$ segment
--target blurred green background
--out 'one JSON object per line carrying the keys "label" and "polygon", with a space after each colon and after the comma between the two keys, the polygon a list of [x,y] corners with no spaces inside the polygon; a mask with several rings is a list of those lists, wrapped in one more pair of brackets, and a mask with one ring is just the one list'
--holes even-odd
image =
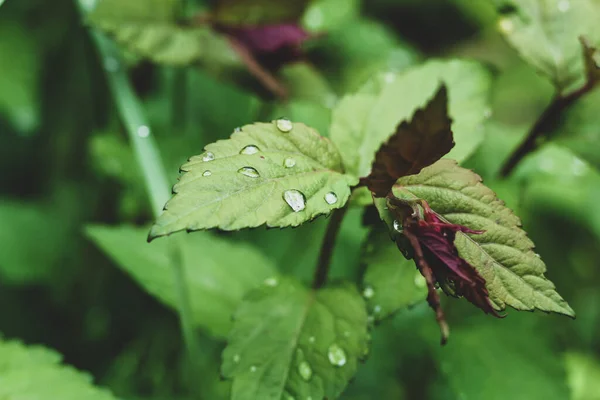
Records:
{"label": "blurred green background", "polygon": [[[498,170],[551,100],[553,86],[520,58],[498,33],[496,9],[485,0],[314,0],[299,22],[317,36],[306,43],[301,61],[284,65],[275,74],[291,90],[288,102],[280,101],[248,74],[243,65],[211,60],[185,67],[165,66],[139,56],[124,48],[123,60],[101,58],[75,1],[9,0],[0,4],[0,331],[4,338],[45,345],[63,354],[65,362],[92,374],[95,381],[123,399],[193,399],[198,388],[202,399],[228,399],[229,383],[219,380],[220,357],[230,316],[226,313],[243,296],[243,289],[227,281],[227,273],[215,285],[213,320],[203,320],[196,331],[201,345],[200,376],[188,376],[177,315],[134,278],[144,275],[143,258],[107,255],[100,225],[136,225],[142,232],[153,220],[150,202],[105,71],[126,70],[159,147],[171,184],[176,182],[179,166],[190,156],[201,153],[204,145],[229,136],[236,126],[283,116],[311,125],[326,136],[332,108],[340,96],[357,90],[373,73],[399,71],[431,57],[479,59],[492,71],[491,116],[481,130],[482,143],[464,165],[476,171],[521,218],[548,267],[547,275],[577,313],[577,320],[540,313],[519,313],[510,309],[507,319],[495,320],[461,300],[443,299],[452,330],[449,345],[440,349],[432,312],[424,302],[398,313],[375,328],[371,354],[341,398],[346,399],[600,399],[600,172],[574,152],[567,133],[543,145],[523,160],[509,179],[498,180]],[[258,249],[283,272],[310,282],[326,221],[319,219],[298,229],[277,231],[261,229],[216,235],[241,248]],[[360,247],[368,231],[362,224],[362,210],[352,209],[345,220],[333,260],[332,277],[361,281]],[[598,89],[584,97],[588,109],[562,130],[599,135],[600,98]],[[181,6],[180,19],[211,9],[211,2],[189,1]],[[149,14],[161,13],[157,4],[175,2],[155,0]],[[228,262],[214,261],[216,268],[228,271]],[[600,142],[587,152],[600,155]]]}

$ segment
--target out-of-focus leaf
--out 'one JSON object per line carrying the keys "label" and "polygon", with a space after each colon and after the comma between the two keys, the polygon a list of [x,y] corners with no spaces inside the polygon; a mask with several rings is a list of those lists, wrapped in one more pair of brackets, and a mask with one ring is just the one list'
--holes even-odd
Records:
{"label": "out-of-focus leaf", "polygon": [[571,400],[600,400],[600,364],[597,359],[592,358],[588,355],[580,353],[570,352],[565,355],[565,359],[567,374],[567,381],[571,391]]}
{"label": "out-of-focus leaf", "polygon": [[497,198],[495,193],[481,183],[481,178],[471,171],[460,167],[453,160],[441,160],[433,165],[422,170],[420,174],[401,178],[393,188],[393,192],[396,197],[407,199],[425,199],[434,211],[453,224],[458,224],[471,229],[485,231],[481,234],[470,235],[460,232],[456,233],[455,245],[461,258],[477,269],[478,273],[485,279],[490,301],[495,309],[504,310],[507,305],[519,310],[540,310],[574,316],[574,312],[564,299],[556,292],[554,284],[545,277],[546,266],[539,256],[533,250],[534,244],[520,227],[520,219]]}
{"label": "out-of-focus leaf", "polygon": [[218,0],[213,16],[217,22],[228,25],[261,25],[285,22],[291,22],[296,21],[301,17],[310,0],[290,0],[283,2],[274,2],[270,0]]}
{"label": "out-of-focus leaf", "polygon": [[222,371],[225,378],[233,379],[232,400],[252,399],[277,400],[284,398],[307,399],[337,398],[355,373],[359,360],[365,356],[368,348],[367,327],[367,315],[363,300],[353,286],[348,284],[312,291],[291,280],[283,280],[279,282],[273,282],[273,286],[261,288],[249,294],[235,314],[235,320],[223,357]]}
{"label": "out-of-focus leaf", "polygon": [[0,22],[0,57],[4,60],[0,64],[0,116],[4,114],[19,132],[29,133],[38,127],[40,120],[39,93],[39,73],[41,65],[41,52],[33,38],[27,31],[25,27],[17,22],[3,18]]}
{"label": "out-of-focus leaf", "polygon": [[358,16],[360,9],[360,0],[315,0],[310,3],[303,17],[302,21],[305,28],[311,32],[319,33],[334,30],[350,20],[354,19]]}
{"label": "out-of-focus leaf", "polygon": [[600,170],[600,130],[598,126],[600,106],[600,90],[596,89],[587,94],[562,113],[551,134],[554,142],[570,149],[576,154]]}
{"label": "out-of-focus leaf", "polygon": [[367,266],[363,279],[364,289],[362,293],[366,300],[370,311],[376,320],[381,320],[403,309],[425,300],[427,295],[426,282],[416,267],[414,262],[403,257],[395,243],[391,240],[388,232],[374,230],[368,236],[361,261]]}
{"label": "out-of-focus leaf", "polygon": [[171,246],[180,246],[181,254],[181,262],[190,295],[194,324],[207,330],[215,336],[224,336],[231,326],[231,316],[245,294],[250,290],[258,286],[266,279],[276,274],[275,269],[265,257],[253,247],[238,243],[234,244],[207,233],[200,233],[180,237],[176,244],[166,240],[154,242],[150,244],[146,243],[146,228],[89,226],[86,231],[88,236],[121,268],[129,274],[146,290],[165,304],[177,309],[178,295],[173,276],[173,262],[179,262],[172,257]]}
{"label": "out-of-focus leaf", "polygon": [[417,174],[421,169],[430,165],[437,161],[451,150],[454,144],[451,128],[451,121],[448,115],[448,102],[446,89],[443,85],[425,106],[416,110],[410,120],[401,121],[394,134],[377,151],[370,174],[365,180],[368,188],[378,197],[385,197],[389,192],[392,186],[400,177]]}
{"label": "out-of-focus leaf", "polygon": [[479,63],[458,60],[442,61],[435,60],[410,69],[398,74],[390,73],[384,75],[377,80],[383,87],[378,94],[361,92],[345,97],[334,110],[330,132],[332,139],[340,150],[347,172],[359,176],[368,176],[377,148],[392,135],[399,122],[410,118],[417,108],[423,106],[435,94],[441,82],[447,86],[449,114],[453,121],[452,129],[456,145],[447,156],[462,161],[476,148],[483,138],[483,123],[486,118],[490,75]]}
{"label": "out-of-focus leaf", "polygon": [[0,339],[0,398],[8,400],[26,399],[37,400],[72,399],[107,400],[117,400],[109,391],[93,386],[92,378],[87,374],[61,364],[62,356],[54,351],[40,346],[27,346],[17,341],[9,341]]}
{"label": "out-of-focus leaf", "polygon": [[558,90],[563,93],[571,91],[582,85],[586,78],[584,59],[582,55],[579,37],[583,36],[594,46],[600,45],[600,26],[597,22],[600,18],[600,6],[596,0],[495,0],[498,10],[503,14],[499,22],[500,30],[526,61],[530,63],[550,78]]}
{"label": "out-of-focus leaf", "polygon": [[173,189],[175,195],[167,204],[163,213],[157,220],[150,233],[149,240],[185,229],[189,231],[219,227],[225,230],[234,230],[266,224],[270,227],[282,227],[295,226],[342,207],[350,196],[350,186],[356,184],[357,180],[343,172],[338,151],[331,142],[306,125],[282,119],[268,123],[259,123],[244,126],[227,140],[222,140],[205,147],[205,153],[192,158],[180,168],[185,172]]}

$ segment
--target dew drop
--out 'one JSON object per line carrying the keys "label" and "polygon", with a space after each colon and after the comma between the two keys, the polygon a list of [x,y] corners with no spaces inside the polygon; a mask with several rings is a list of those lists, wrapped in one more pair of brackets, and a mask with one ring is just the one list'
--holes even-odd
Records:
{"label": "dew drop", "polygon": [[150,129],[149,127],[145,125],[142,125],[138,127],[137,132],[138,136],[142,138],[147,138],[150,134]]}
{"label": "dew drop", "polygon": [[274,277],[269,278],[265,279],[264,284],[264,285],[272,287],[276,287],[278,284],[278,280]]}
{"label": "dew drop", "polygon": [[283,165],[287,168],[291,168],[295,166],[296,165],[296,161],[292,158],[285,158]]}
{"label": "dew drop", "polygon": [[240,360],[240,356],[239,354],[235,354],[233,357],[233,362],[237,364],[237,362],[238,364]]}
{"label": "dew drop", "polygon": [[367,299],[369,299],[373,297],[375,293],[373,288],[371,286],[367,286],[363,291],[363,296]]}
{"label": "dew drop", "polygon": [[314,336],[310,336],[308,339],[309,343],[313,344],[314,343],[315,343],[316,338]]}
{"label": "dew drop", "polygon": [[290,120],[286,119],[280,119],[276,121],[276,125],[279,130],[286,133],[291,131],[293,127],[293,123]]}
{"label": "dew drop", "polygon": [[213,173],[209,170],[207,170],[203,172],[202,176],[207,177],[207,176],[211,176],[212,174]]}
{"label": "dew drop", "polygon": [[305,381],[309,381],[312,376],[312,370],[309,364],[305,361],[304,361],[300,363],[298,367],[298,371],[300,375]]}
{"label": "dew drop", "polygon": [[297,190],[293,189],[291,190],[287,190],[283,193],[283,197],[286,203],[291,207],[294,212],[298,212],[304,210],[306,207],[306,199],[303,193]]}
{"label": "dew drop", "polygon": [[240,152],[240,154],[250,155],[258,153],[260,150],[257,146],[253,145],[247,145],[249,146],[245,146]]}
{"label": "dew drop", "polygon": [[213,153],[209,151],[209,152],[204,153],[204,155],[202,157],[202,161],[206,162],[211,161],[215,159],[215,157]]}
{"label": "dew drop", "polygon": [[254,372],[252,373],[256,372],[257,368],[257,367],[253,365],[253,366],[250,367],[250,372]]}
{"label": "dew drop", "polygon": [[340,367],[345,365],[347,360],[346,355],[343,349],[339,345],[335,344],[330,345],[328,349],[328,359],[332,365]]}
{"label": "dew drop", "polygon": [[106,57],[104,60],[104,68],[109,72],[115,72],[119,70],[120,64],[118,60],[116,58],[112,57]]}
{"label": "dew drop", "polygon": [[498,26],[501,31],[506,34],[511,34],[514,29],[514,25],[513,23],[510,19],[506,18],[501,18],[498,22]]}
{"label": "dew drop", "polygon": [[242,130],[242,128],[240,127],[236,127],[234,130],[234,132],[241,132]]}
{"label": "dew drop", "polygon": [[238,172],[245,176],[252,178],[256,178],[260,177],[260,175],[258,171],[255,168],[251,167],[243,167],[239,169]]}
{"label": "dew drop", "polygon": [[396,78],[396,74],[392,72],[389,72],[384,75],[384,79],[386,83],[390,83],[394,82]]}
{"label": "dew drop", "polygon": [[567,12],[570,8],[570,4],[569,0],[560,0],[558,3],[558,10],[561,12]]}
{"label": "dew drop", "polygon": [[403,231],[402,225],[401,224],[398,220],[394,220],[393,223],[393,227],[395,231],[402,233]]}
{"label": "dew drop", "polygon": [[375,314],[379,314],[381,311],[381,306],[379,305],[375,305],[373,309],[373,310]]}
{"label": "dew drop", "polygon": [[330,192],[324,196],[324,198],[327,203],[327,204],[331,205],[335,204],[338,200],[336,193]]}

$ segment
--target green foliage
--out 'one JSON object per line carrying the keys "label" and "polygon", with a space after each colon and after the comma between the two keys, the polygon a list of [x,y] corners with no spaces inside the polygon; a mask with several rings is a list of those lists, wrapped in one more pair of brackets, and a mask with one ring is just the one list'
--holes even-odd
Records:
{"label": "green foliage", "polygon": [[151,230],[150,239],[182,230],[196,230],[217,227],[228,230],[259,226],[265,224],[269,227],[297,226],[318,216],[343,206],[349,198],[351,185],[356,183],[355,179],[344,174],[337,150],[330,141],[305,125],[281,119],[273,122],[243,126],[228,139],[206,146],[203,155],[193,157],[180,168],[186,172],[172,190],[177,194],[165,205],[165,210]]}
{"label": "green foliage", "polygon": [[181,253],[181,264],[191,297],[193,323],[216,336],[225,336],[231,325],[231,316],[246,293],[267,279],[272,279],[277,273],[269,260],[258,251],[250,246],[238,244],[234,245],[226,240],[207,233],[184,237],[177,242],[159,241],[148,244],[145,240],[147,230],[143,228],[91,226],[87,228],[87,235],[121,268],[133,277],[146,290],[165,304],[177,309],[178,295],[171,268],[175,256],[173,246],[177,246]]}
{"label": "green foliage", "polygon": [[234,316],[235,322],[229,337],[228,345],[223,354],[223,376],[233,379],[232,398],[238,400],[249,399],[314,398],[337,398],[356,372],[358,361],[366,356],[368,350],[367,315],[363,300],[353,285],[343,284],[315,291],[308,290],[292,280],[284,279],[280,281],[273,281],[268,285],[249,294]]}
{"label": "green foliage", "polygon": [[256,25],[271,24],[283,22],[292,22],[299,19],[302,15],[310,0],[291,0],[284,2],[278,2],[274,3],[269,0],[217,0],[214,12],[214,17],[219,23],[223,23],[229,25]]}
{"label": "green foliage", "polygon": [[520,220],[496,197],[495,193],[481,183],[481,178],[469,170],[457,166],[456,162],[449,160],[443,160],[423,170],[420,174],[400,178],[393,189],[394,195],[406,199],[425,199],[432,209],[451,223],[467,226],[471,229],[485,231],[481,234],[473,235],[457,232],[455,242],[456,247],[461,257],[474,266],[485,280],[493,306],[499,310],[504,310],[507,305],[519,310],[540,310],[574,316],[574,312],[556,291],[554,284],[545,278],[546,266],[538,254],[533,252],[534,244],[520,228]]}
{"label": "green foliage", "polygon": [[593,45],[600,45],[600,28],[597,23],[600,16],[600,8],[595,0],[564,1],[546,0],[494,0],[500,11],[504,13],[498,24],[500,30],[525,60],[549,77],[560,93],[567,93],[583,85],[586,77],[584,61],[579,37],[584,36]]}
{"label": "green foliage", "polygon": [[90,376],[67,366],[61,365],[61,356],[54,351],[40,346],[26,346],[20,342],[0,339],[0,395],[2,399],[11,400],[27,399],[36,400],[64,399],[117,400],[114,396],[106,390],[94,387]]}
{"label": "green foliage", "polygon": [[573,400],[595,400],[600,399],[600,365],[593,358],[581,353],[572,352],[565,355],[565,361],[568,377],[569,386],[571,387]]}

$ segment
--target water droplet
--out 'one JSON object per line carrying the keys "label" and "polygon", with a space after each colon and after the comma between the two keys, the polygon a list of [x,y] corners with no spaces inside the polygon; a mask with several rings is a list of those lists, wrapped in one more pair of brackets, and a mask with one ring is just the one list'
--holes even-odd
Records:
{"label": "water droplet", "polygon": [[427,285],[425,278],[417,271],[416,275],[415,273],[414,282],[415,286],[422,288],[426,287]]}
{"label": "water droplet", "polygon": [[119,70],[120,64],[118,60],[116,58],[112,57],[106,57],[104,60],[104,68],[109,72],[115,72]]}
{"label": "water droplet", "polygon": [[257,367],[253,365],[253,366],[250,367],[250,372],[254,372],[252,373],[256,372],[257,368]]}
{"label": "water droplet", "polygon": [[276,125],[279,130],[286,133],[291,131],[293,127],[293,123],[290,120],[286,119],[280,119],[276,121]]}
{"label": "water droplet", "polygon": [[247,145],[249,146],[245,146],[240,152],[240,154],[243,154],[250,155],[258,153],[260,150],[257,146],[253,145]]}
{"label": "water droplet", "polygon": [[403,232],[403,228],[401,224],[398,220],[394,220],[393,222],[393,226],[394,230],[401,233]]}
{"label": "water droplet", "polygon": [[274,287],[278,285],[278,280],[274,277],[269,278],[265,279],[264,284],[267,286]]}
{"label": "water droplet", "polygon": [[537,258],[541,258],[541,255],[537,253],[534,253]]}
{"label": "water droplet", "polygon": [[369,299],[373,297],[375,293],[374,290],[371,286],[367,286],[363,291],[363,296],[367,299]]}
{"label": "water droplet", "polygon": [[514,29],[514,25],[512,21],[508,18],[501,18],[498,22],[498,26],[501,31],[506,34],[511,34]]}
{"label": "water droplet", "polygon": [[334,344],[330,345],[328,351],[328,358],[331,364],[340,367],[345,365],[347,360],[346,354],[342,348],[338,345],[334,343]]}
{"label": "water droplet", "polygon": [[237,362],[238,364],[240,360],[240,356],[239,354],[235,354],[233,357],[233,362],[237,364]]}
{"label": "water droplet", "polygon": [[313,400],[311,396],[309,396],[305,399],[308,400]]}
{"label": "water droplet", "polygon": [[239,169],[238,172],[245,176],[252,178],[256,178],[260,177],[260,175],[258,171],[255,168],[251,167],[243,167]]}
{"label": "water droplet", "polygon": [[150,134],[150,129],[149,127],[145,125],[142,125],[138,127],[137,132],[138,136],[142,138],[145,138],[149,136]]}
{"label": "water droplet", "polygon": [[310,380],[312,376],[312,370],[309,364],[305,361],[304,361],[300,363],[298,367],[298,371],[301,377],[306,381]]}
{"label": "water droplet", "polygon": [[298,212],[304,210],[306,207],[306,200],[304,194],[297,190],[293,189],[292,190],[288,190],[283,193],[283,197],[286,203],[291,207],[294,212]]}
{"label": "water droplet", "polygon": [[558,3],[558,10],[561,12],[567,12],[570,8],[570,4],[569,0],[560,0]]}
{"label": "water droplet", "polygon": [[202,157],[202,161],[206,162],[211,161],[215,159],[215,157],[213,153],[209,151],[209,152],[204,153],[204,155]]}
{"label": "water droplet", "polygon": [[287,168],[291,168],[295,166],[296,165],[296,161],[292,158],[285,158],[283,165]]}
{"label": "water droplet", "polygon": [[240,127],[236,127],[234,130],[234,132],[241,132],[242,130],[242,128]]}
{"label": "water droplet", "polygon": [[396,74],[392,72],[389,72],[385,74],[384,79],[386,83],[390,83],[394,82],[396,78]]}
{"label": "water droplet", "polygon": [[212,174],[213,173],[209,170],[207,170],[203,172],[202,176],[207,177],[207,176],[211,176]]}
{"label": "water droplet", "polygon": [[314,336],[310,336],[308,340],[310,344],[311,342],[311,344],[315,343],[316,338]]}
{"label": "water droplet", "polygon": [[488,119],[489,118],[493,115],[492,109],[488,107],[484,110],[484,118]]}
{"label": "water droplet", "polygon": [[327,203],[327,204],[331,205],[335,204],[338,200],[336,193],[330,192],[324,196],[324,198]]}
{"label": "water droplet", "polygon": [[375,305],[373,309],[373,311],[375,314],[379,314],[381,311],[381,306],[379,305]]}

